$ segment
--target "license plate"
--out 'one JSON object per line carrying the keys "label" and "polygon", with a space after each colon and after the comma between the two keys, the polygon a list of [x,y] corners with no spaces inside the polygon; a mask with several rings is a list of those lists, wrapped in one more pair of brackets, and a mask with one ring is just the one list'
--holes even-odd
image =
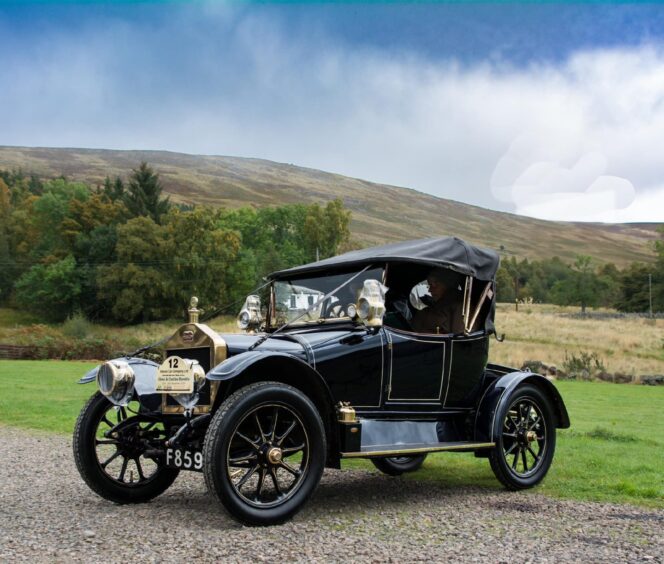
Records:
{"label": "license plate", "polygon": [[166,467],[195,471],[203,471],[203,455],[201,451],[195,451],[183,449],[166,448]]}

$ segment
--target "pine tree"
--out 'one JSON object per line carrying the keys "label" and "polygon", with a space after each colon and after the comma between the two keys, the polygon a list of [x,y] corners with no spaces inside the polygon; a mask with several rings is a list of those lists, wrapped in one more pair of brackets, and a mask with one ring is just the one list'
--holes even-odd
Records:
{"label": "pine tree", "polygon": [[132,217],[149,217],[159,224],[162,215],[166,214],[171,205],[168,197],[161,198],[163,188],[159,180],[159,176],[146,162],[142,162],[139,168],[132,171],[127,190],[124,194],[124,202],[129,212]]}

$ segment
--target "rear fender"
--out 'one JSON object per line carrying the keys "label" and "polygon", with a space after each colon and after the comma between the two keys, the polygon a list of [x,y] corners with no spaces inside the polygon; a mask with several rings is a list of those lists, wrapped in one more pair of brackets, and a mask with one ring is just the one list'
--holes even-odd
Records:
{"label": "rear fender", "polygon": [[509,401],[513,391],[521,385],[527,383],[537,386],[543,393],[547,395],[553,405],[557,428],[570,428],[569,416],[561,395],[553,384],[543,376],[529,372],[519,372],[506,374],[498,379],[489,386],[480,400],[475,418],[474,441],[479,442],[496,442],[500,428],[496,418],[503,408]]}

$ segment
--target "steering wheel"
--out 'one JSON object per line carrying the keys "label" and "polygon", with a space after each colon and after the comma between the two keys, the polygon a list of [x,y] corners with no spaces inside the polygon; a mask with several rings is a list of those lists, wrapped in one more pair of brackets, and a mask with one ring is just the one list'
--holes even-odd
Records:
{"label": "steering wheel", "polygon": [[330,318],[338,318],[346,316],[345,308],[340,301],[332,302],[330,297],[324,303],[321,312],[321,318],[325,319]]}
{"label": "steering wheel", "polygon": [[329,312],[327,317],[334,318],[339,318],[343,317],[347,315],[344,306],[340,303],[335,303],[329,308]]}

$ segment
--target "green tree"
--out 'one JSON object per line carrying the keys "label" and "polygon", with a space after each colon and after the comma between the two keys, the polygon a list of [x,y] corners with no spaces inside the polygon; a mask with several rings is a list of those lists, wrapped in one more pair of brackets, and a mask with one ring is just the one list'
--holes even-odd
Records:
{"label": "green tree", "polygon": [[5,302],[9,296],[14,282],[15,272],[15,264],[10,255],[10,235],[9,231],[11,212],[11,195],[8,187],[2,178],[0,178],[0,302]]}
{"label": "green tree", "polygon": [[514,284],[509,272],[502,264],[497,273],[496,280],[496,285],[497,301],[502,302],[509,302],[514,303],[516,296],[514,289]]}
{"label": "green tree", "polygon": [[68,256],[47,266],[42,264],[34,266],[19,278],[15,286],[16,292],[15,299],[18,305],[51,321],[63,321],[69,317],[79,308],[82,278],[73,256]]}
{"label": "green tree", "polygon": [[118,227],[116,248],[117,262],[110,265],[99,265],[97,272],[98,298],[111,304],[111,315],[114,320],[126,323],[167,318],[173,311],[171,283],[164,275],[164,265],[168,260],[165,239],[165,229],[148,217],[137,217]]}
{"label": "green tree", "polygon": [[73,249],[81,236],[85,236],[95,229],[102,226],[117,225],[125,219],[127,213],[126,209],[122,203],[110,201],[102,195],[94,193],[85,201],[74,199],[69,202],[66,215],[59,224],[59,234],[69,249]]}
{"label": "green tree", "polygon": [[61,179],[56,179],[45,184],[43,196],[34,198],[30,213],[29,221],[38,234],[38,239],[32,250],[31,256],[34,260],[47,262],[63,258],[69,254],[71,246],[63,236],[59,228],[64,220],[68,217],[71,202],[76,200],[80,202],[87,202],[90,196],[89,187],[81,183],[71,183]]}
{"label": "green tree", "polygon": [[125,189],[124,184],[122,180],[119,176],[116,176],[115,180],[111,181],[110,177],[106,175],[104,182],[102,193],[109,199],[113,202],[120,201],[124,200],[125,193]]}
{"label": "green tree", "polygon": [[116,250],[117,236],[117,225],[100,225],[87,233],[79,232],[74,245],[74,251],[82,276],[81,310],[89,319],[112,319],[112,302],[108,299],[99,295],[97,278],[99,266],[107,266],[117,262]]}
{"label": "green tree", "polygon": [[608,290],[605,283],[597,276],[594,269],[592,257],[585,255],[577,255],[576,259],[572,267],[572,275],[567,279],[557,282],[552,289],[552,301],[561,305],[580,305],[582,314],[586,312],[587,307],[595,307],[601,304]]}
{"label": "green tree", "polygon": [[350,222],[351,212],[345,208],[341,199],[336,199],[327,203],[323,209],[317,203],[308,207],[304,225],[304,234],[306,238],[306,245],[311,259],[318,258],[322,259],[335,255],[341,245],[347,243],[350,237]]}
{"label": "green tree", "polygon": [[161,218],[168,210],[170,206],[170,202],[168,197],[162,199],[162,193],[163,189],[157,173],[145,162],[141,162],[139,168],[133,170],[129,181],[128,188],[124,196],[124,202],[128,210],[131,217],[149,217],[157,224],[161,223]]}
{"label": "green tree", "polygon": [[654,244],[658,262],[664,263],[664,225],[661,225],[656,229],[660,236],[659,240],[655,241],[655,244]]}
{"label": "green tree", "polygon": [[608,263],[601,266],[597,272],[598,279],[600,284],[603,289],[600,305],[607,307],[615,307],[616,303],[620,297],[621,293],[621,274],[617,267],[612,263]]}
{"label": "green tree", "polygon": [[218,227],[218,213],[210,208],[199,207],[186,213],[175,209],[164,217],[164,248],[169,261],[165,264],[164,277],[168,279],[171,285],[169,298],[173,312],[182,311],[192,295],[196,295],[205,308],[217,307],[230,302],[233,291],[232,281],[247,289],[246,279],[254,272],[244,273],[240,271],[244,264],[237,264],[242,239],[238,232]]}
{"label": "green tree", "polygon": [[614,306],[620,311],[629,312],[647,312],[649,309],[649,276],[652,276],[653,266],[643,263],[632,263],[629,267],[623,270],[620,277],[620,294]]}
{"label": "green tree", "polygon": [[[501,268],[505,273],[501,275],[503,290],[501,291],[503,296],[510,296],[510,301],[524,298],[523,289],[527,281],[527,272],[530,267],[526,258],[519,263],[515,257],[510,257],[502,262]],[[507,290],[507,279],[511,287],[509,293]]]}
{"label": "green tree", "polygon": [[163,225],[158,225],[149,217],[134,218],[117,228],[116,264],[98,266],[97,276],[98,298],[109,303],[111,318],[127,323],[166,318],[181,315],[193,294],[198,296],[202,305],[209,310],[229,302],[238,284],[244,292],[250,288],[255,271],[243,272],[247,262],[240,254],[241,240],[239,232],[219,227],[217,223],[219,213],[209,208],[197,208],[189,213],[173,209],[163,217]]}

